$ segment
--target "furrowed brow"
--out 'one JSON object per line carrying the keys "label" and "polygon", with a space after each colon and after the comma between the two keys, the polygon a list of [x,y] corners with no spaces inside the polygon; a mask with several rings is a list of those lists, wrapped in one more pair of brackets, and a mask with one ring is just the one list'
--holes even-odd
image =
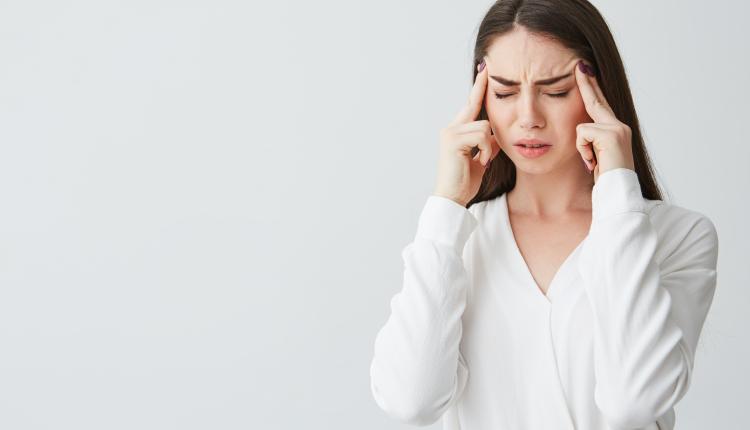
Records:
{"label": "furrowed brow", "polygon": [[[568,73],[568,74],[540,80],[534,82],[535,85],[544,86],[553,84],[565,78],[569,77],[573,75],[573,73]],[[501,84],[508,86],[515,86],[520,85],[520,82],[515,81],[499,76],[491,76],[490,77]]]}

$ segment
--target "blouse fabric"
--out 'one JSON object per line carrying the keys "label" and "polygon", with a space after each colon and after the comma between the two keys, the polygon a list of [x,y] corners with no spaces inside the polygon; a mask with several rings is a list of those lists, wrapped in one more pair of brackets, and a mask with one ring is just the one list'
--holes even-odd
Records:
{"label": "blouse fabric", "polygon": [[592,220],[588,234],[569,255],[555,274],[545,295],[538,287],[516,243],[510,224],[506,194],[465,208],[453,200],[433,195],[428,197],[420,215],[414,240],[403,249],[403,288],[390,300],[390,315],[376,336],[370,370],[371,392],[378,406],[394,419],[421,427],[442,420],[443,430],[597,429],[673,430],[675,423],[674,405],[685,395],[690,385],[698,339],[714,295],[717,280],[718,238],[714,224],[703,214],[657,200],[643,199],[637,174],[629,168],[616,168],[600,174],[592,190]]}

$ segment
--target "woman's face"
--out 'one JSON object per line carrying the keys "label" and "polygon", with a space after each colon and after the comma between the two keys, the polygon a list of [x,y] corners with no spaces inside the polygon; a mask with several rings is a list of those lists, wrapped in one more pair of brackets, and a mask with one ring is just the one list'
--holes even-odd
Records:
{"label": "woman's face", "polygon": [[[575,68],[579,58],[571,51],[557,42],[534,35],[522,28],[518,28],[497,38],[489,48],[486,61],[489,75],[485,100],[485,108],[492,128],[500,147],[513,162],[518,170],[534,174],[546,173],[557,169],[582,168],[583,162],[576,148],[576,125],[585,122],[593,122],[586,111],[576,83]],[[527,158],[513,145],[521,138],[536,138],[552,145],[547,152],[535,158]],[[566,76],[549,85],[535,82],[559,76]]]}

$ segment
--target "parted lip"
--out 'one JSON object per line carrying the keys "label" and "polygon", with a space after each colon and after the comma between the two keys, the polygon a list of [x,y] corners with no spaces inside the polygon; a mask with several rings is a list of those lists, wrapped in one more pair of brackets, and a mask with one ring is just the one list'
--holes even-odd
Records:
{"label": "parted lip", "polygon": [[538,145],[538,144],[551,146],[551,144],[547,142],[537,139],[518,139],[514,144],[514,146],[531,145]]}

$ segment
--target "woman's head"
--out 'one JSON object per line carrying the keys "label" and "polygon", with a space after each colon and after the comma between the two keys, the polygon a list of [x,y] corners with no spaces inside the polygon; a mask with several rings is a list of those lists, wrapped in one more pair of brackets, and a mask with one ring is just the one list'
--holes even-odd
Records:
{"label": "woman's head", "polygon": [[[484,107],[494,133],[505,155],[510,158],[516,168],[532,174],[546,173],[555,169],[580,168],[583,164],[575,144],[577,123],[592,122],[585,108],[576,83],[575,68],[579,59],[576,53],[553,39],[532,33],[522,27],[518,26],[493,40],[485,56],[488,72],[487,94]],[[551,144],[550,149],[543,157],[528,159],[512,147],[521,138],[528,139],[538,139]],[[560,78],[554,82],[538,82],[550,80]]]}
{"label": "woman's head", "polygon": [[[632,129],[634,166],[640,182],[643,196],[649,199],[663,199],[656,183],[644,145],[623,65],[612,36],[604,20],[595,8],[585,0],[499,0],[491,7],[480,25],[474,52],[473,79],[476,78],[478,64],[485,58],[489,75],[487,95],[478,119],[488,119],[502,150],[487,169],[478,193],[467,205],[497,197],[515,186],[516,168],[533,175],[568,168],[582,169],[583,163],[575,145],[577,124],[592,121],[585,110],[574,75],[577,62],[581,59],[593,67],[599,85],[618,119]],[[552,143],[552,148],[544,156],[529,160],[511,147],[520,138],[536,138]],[[535,81],[569,75],[549,85],[540,85]]]}

